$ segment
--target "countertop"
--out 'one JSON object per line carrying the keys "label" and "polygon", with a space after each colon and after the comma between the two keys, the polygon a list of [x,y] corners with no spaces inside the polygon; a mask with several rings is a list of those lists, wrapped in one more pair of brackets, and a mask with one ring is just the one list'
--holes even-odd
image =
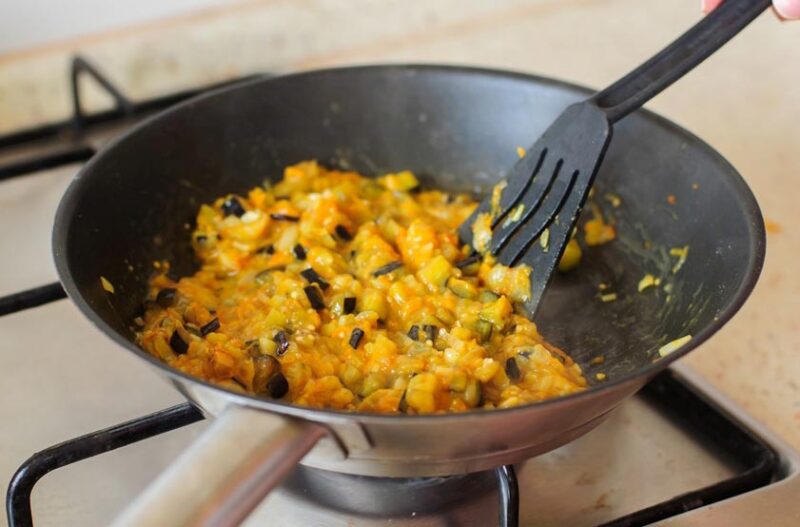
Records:
{"label": "countertop", "polygon": [[[66,75],[69,55],[78,51],[96,62],[135,99],[256,71],[281,72],[343,64],[383,62],[434,62],[472,64],[531,72],[596,87],[604,86],[666,44],[700,17],[697,0],[646,2],[634,0],[605,0],[401,1],[267,0],[235,3],[190,15],[0,56],[0,133],[67,116],[69,109]],[[800,248],[800,191],[800,112],[800,23],[782,23],[767,13],[713,57],[647,106],[689,129],[721,152],[745,177],[762,206],[769,232],[766,264],[759,285],[740,313],[714,338],[683,360],[796,448],[800,448],[800,275],[797,271]],[[102,385],[104,389],[128,389],[127,401],[106,412],[82,416],[75,425],[75,433],[161,407],[157,401],[178,401],[165,387],[138,404],[133,382],[121,388]],[[27,270],[23,250],[13,253],[4,245],[2,251],[18,265],[20,274],[0,276],[0,294],[52,280],[55,274],[49,261]],[[94,331],[66,305],[57,308],[84,335]],[[48,243],[49,218],[31,218],[31,231]],[[155,376],[134,360],[126,360],[136,381]],[[5,357],[32,343],[1,340],[0,350]],[[94,359],[76,352],[68,360],[86,361],[87,377],[96,366]],[[55,201],[66,179],[61,179],[44,200]],[[90,98],[90,108],[100,108],[109,102],[97,94]],[[52,383],[39,371],[35,382]],[[3,208],[12,203],[13,196],[2,196]],[[35,335],[34,344],[45,345],[42,335]],[[67,390],[67,379],[58,385]],[[35,327],[36,315],[28,323]]]}

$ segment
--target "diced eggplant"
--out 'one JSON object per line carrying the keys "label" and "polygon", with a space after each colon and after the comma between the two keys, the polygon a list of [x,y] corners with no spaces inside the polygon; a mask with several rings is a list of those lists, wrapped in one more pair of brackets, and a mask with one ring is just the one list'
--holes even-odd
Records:
{"label": "diced eggplant", "polygon": [[433,325],[423,325],[422,328],[426,336],[427,340],[435,341],[438,330],[437,326]]}
{"label": "diced eggplant", "polygon": [[276,399],[279,399],[285,396],[289,390],[289,385],[287,379],[281,372],[277,372],[271,377],[267,383],[267,389],[270,396]]}
{"label": "diced eggplant", "polygon": [[395,261],[387,264],[377,269],[372,273],[374,277],[377,277],[388,274],[402,267],[403,263],[400,261]]}
{"label": "diced eggplant", "polygon": [[455,263],[455,266],[460,269],[463,269],[477,263],[481,261],[482,257],[480,254],[476,253],[469,256]]}
{"label": "diced eggplant", "polygon": [[304,287],[304,291],[313,309],[318,310],[325,308],[325,304],[320,290],[317,286],[313,285],[308,286]]}
{"label": "diced eggplant", "polygon": [[201,336],[205,336],[220,329],[220,322],[218,318],[213,318],[212,320],[200,328]]}
{"label": "diced eggplant", "polygon": [[357,349],[365,333],[362,329],[358,328],[354,328],[352,332],[349,340],[349,344],[353,349]]}
{"label": "diced eggplant", "polygon": [[285,354],[288,349],[289,345],[289,341],[286,334],[284,330],[280,330],[274,335],[273,340],[277,346],[276,353],[279,357]]}
{"label": "diced eggplant", "polygon": [[263,247],[259,248],[257,252],[261,254],[267,254],[271,255],[275,253],[275,248],[273,244],[270,244]]}
{"label": "diced eggplant", "polygon": [[345,297],[343,300],[343,314],[350,314],[354,312],[356,308],[356,297]]}
{"label": "diced eggplant", "polygon": [[230,196],[229,198],[224,201],[221,207],[222,211],[225,216],[233,215],[237,217],[241,217],[246,212],[239,199],[234,196]]}
{"label": "diced eggplant", "polygon": [[290,215],[282,213],[271,213],[270,215],[271,219],[278,221],[295,222],[299,222],[300,218],[297,216]]}
{"label": "diced eggplant", "polygon": [[352,234],[349,231],[344,225],[338,224],[340,225],[336,225],[335,230],[337,237],[344,241],[351,241],[353,238]]}
{"label": "diced eggplant", "polygon": [[245,349],[250,357],[256,358],[261,356],[261,349],[259,339],[252,339],[245,342]]}
{"label": "diced eggplant", "polygon": [[507,376],[513,381],[518,381],[521,376],[521,372],[515,358],[511,357],[506,360],[505,365],[505,371]]}
{"label": "diced eggplant", "polygon": [[463,276],[473,276],[477,275],[480,269],[482,258],[481,254],[474,254],[460,261],[455,264],[462,272]]}
{"label": "diced eggplant", "polygon": [[189,346],[183,339],[180,335],[176,329],[170,337],[169,344],[171,348],[176,354],[181,355],[187,353]]}
{"label": "diced eggplant", "polygon": [[184,325],[184,329],[191,334],[198,337],[202,337],[203,335],[200,328],[193,324],[189,323],[185,323]]}
{"label": "diced eggplant", "polygon": [[295,256],[298,260],[305,260],[306,258],[306,252],[304,248],[301,244],[296,244],[293,249],[293,252]]}
{"label": "diced eggplant", "polygon": [[280,362],[270,355],[258,355],[252,359],[254,368],[254,375],[252,383],[253,389],[255,393],[260,394],[269,393],[268,384],[271,378],[280,371]]}
{"label": "diced eggplant", "polygon": [[407,334],[409,338],[410,338],[415,341],[419,341],[419,329],[420,329],[418,325],[412,325]]}
{"label": "diced eggplant", "polygon": [[177,296],[177,290],[174,288],[164,288],[157,293],[156,300],[157,304],[163,308],[167,308],[173,305]]}
{"label": "diced eggplant", "polygon": [[329,287],[329,283],[322,278],[313,268],[310,267],[300,272],[301,276],[306,279],[309,283],[313,284],[317,284],[323,291]]}

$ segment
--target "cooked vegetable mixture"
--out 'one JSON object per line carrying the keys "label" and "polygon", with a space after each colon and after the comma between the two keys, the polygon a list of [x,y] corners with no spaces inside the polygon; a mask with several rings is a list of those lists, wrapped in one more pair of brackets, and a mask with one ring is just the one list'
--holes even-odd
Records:
{"label": "cooked vegetable mixture", "polygon": [[460,245],[456,229],[477,205],[470,197],[420,189],[416,177],[408,171],[370,179],[353,172],[327,170],[313,161],[286,167],[282,181],[252,190],[245,196],[228,195],[200,208],[192,242],[202,267],[192,276],[170,279],[167,263],[159,263],[138,335],[140,346],[175,368],[230,389],[307,406],[370,412],[432,413],[519,405],[580,391],[587,385],[578,366],[565,354],[544,341],[533,323],[514,310],[529,295],[529,268],[507,268]]}

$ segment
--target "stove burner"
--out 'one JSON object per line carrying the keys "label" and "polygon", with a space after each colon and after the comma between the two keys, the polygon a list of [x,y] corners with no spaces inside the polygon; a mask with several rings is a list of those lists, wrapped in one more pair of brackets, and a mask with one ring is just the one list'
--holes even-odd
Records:
{"label": "stove burner", "polygon": [[283,490],[303,499],[336,511],[379,517],[409,517],[412,513],[423,515],[448,509],[463,500],[470,500],[496,490],[498,486],[498,479],[505,480],[509,474],[513,474],[513,467],[502,467],[503,474],[493,471],[445,477],[411,478],[381,478],[344,474],[300,466],[284,484]]}

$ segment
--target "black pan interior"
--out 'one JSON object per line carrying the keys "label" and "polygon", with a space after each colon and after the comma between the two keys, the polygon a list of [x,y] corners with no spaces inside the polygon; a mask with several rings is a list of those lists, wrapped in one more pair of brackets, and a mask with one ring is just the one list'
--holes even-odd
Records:
{"label": "black pan interior", "polygon": [[[284,166],[313,157],[328,165],[357,169],[371,175],[408,168],[420,174],[425,184],[455,191],[480,192],[492,186],[516,160],[516,146],[528,147],[567,104],[585,96],[579,88],[528,76],[459,68],[397,66],[330,70],[254,82],[189,102],[139,127],[89,163],[70,188],[58,212],[54,235],[54,255],[68,290],[72,285],[95,321],[101,321],[126,340],[133,340],[131,321],[140,310],[154,261],[169,260],[178,274],[191,272],[195,265],[188,241],[198,206],[228,192],[243,192],[267,179],[279,178]],[[732,313],[755,282],[763,255],[763,229],[758,208],[747,187],[730,166],[703,143],[671,124],[641,111],[619,123],[597,181],[596,200],[617,224],[620,240],[601,247],[589,248],[579,269],[556,278],[543,301],[537,321],[546,336],[581,362],[591,380],[600,371],[612,379],[636,372],[653,362],[660,344],[687,334],[698,335]],[[637,282],[649,272],[672,284],[672,290],[637,292]],[[673,276],[669,248],[690,246],[685,266]],[[618,301],[605,303],[597,297],[601,281],[618,294]],[[112,281],[117,293],[110,295],[100,288],[100,275]],[[603,196],[610,191],[621,198],[621,205],[615,209]],[[589,364],[598,354],[605,356],[604,364]]]}

